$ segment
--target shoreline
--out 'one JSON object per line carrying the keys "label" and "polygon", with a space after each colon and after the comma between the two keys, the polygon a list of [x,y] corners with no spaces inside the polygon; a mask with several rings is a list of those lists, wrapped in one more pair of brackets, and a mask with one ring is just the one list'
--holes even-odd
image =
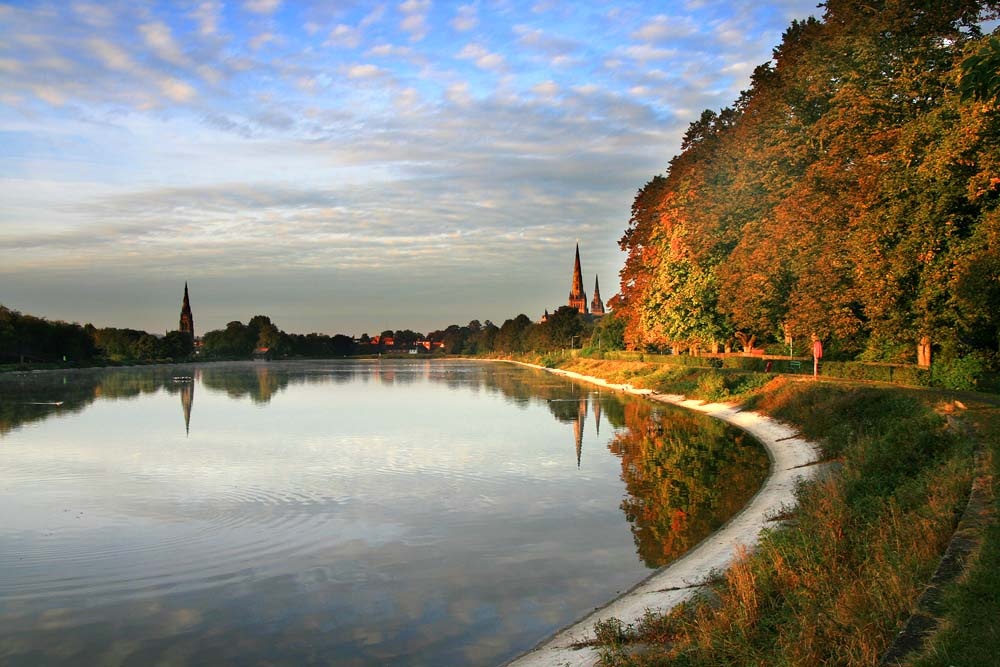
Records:
{"label": "shoreline", "polygon": [[659,394],[647,389],[637,389],[627,384],[612,384],[601,378],[512,360],[516,364],[546,371],[564,377],[694,410],[729,423],[749,433],[763,445],[771,461],[769,476],[751,500],[721,528],[676,561],[658,570],[628,591],[539,643],[535,648],[505,663],[503,667],[591,667],[598,664],[599,653],[593,646],[594,624],[614,618],[627,625],[639,622],[648,611],[663,613],[694,596],[715,574],[728,568],[742,549],[752,550],[758,541],[761,530],[785,509],[796,504],[795,491],[800,482],[815,477],[822,467],[817,465],[819,450],[815,444],[798,437],[794,429],[757,413],[743,411],[731,404],[709,403],[670,394]]}

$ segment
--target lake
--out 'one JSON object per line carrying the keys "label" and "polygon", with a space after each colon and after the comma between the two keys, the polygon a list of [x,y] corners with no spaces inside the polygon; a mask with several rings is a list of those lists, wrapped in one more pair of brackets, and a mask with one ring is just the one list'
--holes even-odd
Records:
{"label": "lake", "polygon": [[0,663],[7,665],[171,665],[498,665],[625,591],[717,529],[753,496],[769,470],[765,451],[747,435],[706,417],[507,363],[420,359],[225,363],[0,375]]}

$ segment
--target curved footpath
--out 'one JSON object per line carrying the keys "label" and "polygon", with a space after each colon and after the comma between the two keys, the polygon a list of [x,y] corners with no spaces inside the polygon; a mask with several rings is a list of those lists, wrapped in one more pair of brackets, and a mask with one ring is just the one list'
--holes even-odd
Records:
{"label": "curved footpath", "polygon": [[699,411],[739,427],[759,440],[765,447],[771,460],[770,475],[758,492],[744,508],[720,529],[679,559],[658,571],[631,590],[541,643],[538,647],[508,663],[509,667],[588,667],[598,664],[598,651],[589,645],[594,639],[595,623],[615,618],[626,624],[638,623],[648,611],[663,613],[689,598],[715,574],[728,568],[742,547],[749,550],[757,543],[761,530],[785,509],[796,504],[795,489],[800,480],[812,478],[818,471],[818,448],[812,443],[797,437],[794,429],[756,413],[742,411],[731,405],[688,400],[678,395],[657,394],[648,389],[636,389],[627,384],[613,384],[601,379],[572,372],[521,363],[528,366],[604,387]]}

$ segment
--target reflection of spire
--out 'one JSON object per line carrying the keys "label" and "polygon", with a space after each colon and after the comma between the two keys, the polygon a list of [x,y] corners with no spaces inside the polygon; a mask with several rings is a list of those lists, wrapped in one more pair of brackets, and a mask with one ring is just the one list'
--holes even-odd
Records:
{"label": "reflection of spire", "polygon": [[598,392],[591,395],[592,407],[595,419],[596,433],[598,437],[600,433],[601,409],[600,396]]}
{"label": "reflection of spire", "polygon": [[587,415],[587,398],[585,396],[580,398],[578,406],[578,412],[577,417],[574,421],[574,429],[577,463],[579,468],[581,463],[583,434]]}
{"label": "reflection of spire", "polygon": [[185,423],[186,434],[189,434],[189,429],[191,410],[193,401],[194,385],[194,377],[187,381],[182,384],[180,394]]}

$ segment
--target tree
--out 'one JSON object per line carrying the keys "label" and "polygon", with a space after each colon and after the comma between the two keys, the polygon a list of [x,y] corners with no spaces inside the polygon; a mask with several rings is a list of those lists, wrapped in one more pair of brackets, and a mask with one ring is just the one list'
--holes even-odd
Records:
{"label": "tree", "polygon": [[550,348],[572,348],[580,345],[584,327],[582,316],[577,309],[569,306],[560,306],[541,327]]}
{"label": "tree", "polygon": [[500,327],[496,337],[495,350],[510,353],[522,353],[528,350],[527,341],[528,333],[534,325],[529,317],[522,313],[516,317],[505,321]]}
{"label": "tree", "polygon": [[960,88],[962,99],[995,104],[1000,102],[1000,38],[992,37],[981,43],[980,47],[963,61],[961,67],[962,74]]}
{"label": "tree", "polygon": [[159,346],[163,356],[174,360],[185,359],[191,356],[193,352],[193,340],[187,333],[179,331],[172,331],[167,333],[161,341]]}
{"label": "tree", "polygon": [[625,333],[625,321],[613,311],[598,319],[591,337],[590,347],[608,351],[625,349],[624,331]]}

